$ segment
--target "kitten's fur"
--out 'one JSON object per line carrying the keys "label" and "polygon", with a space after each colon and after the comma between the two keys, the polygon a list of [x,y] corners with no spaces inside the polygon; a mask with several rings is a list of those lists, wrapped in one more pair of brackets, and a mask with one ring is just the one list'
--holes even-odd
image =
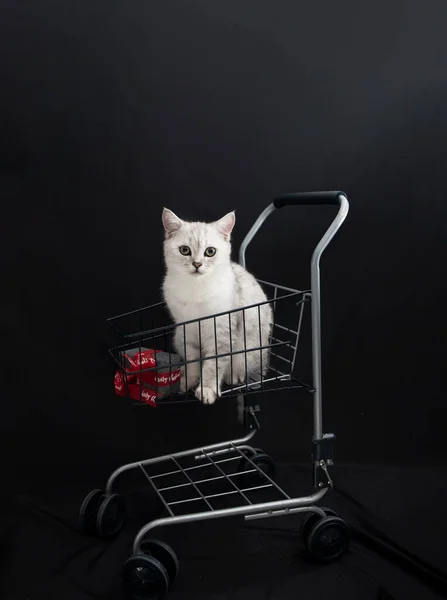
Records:
{"label": "kitten's fur", "polygon": [[[235,222],[235,213],[231,212],[216,222],[210,223],[181,221],[171,210],[163,209],[162,220],[165,231],[164,254],[167,272],[163,284],[164,298],[175,322],[180,323],[266,301],[266,295],[253,276],[241,266],[231,261],[231,249],[230,238]],[[176,329],[174,337],[175,351],[188,361],[268,345],[272,321],[272,310],[270,304],[263,304],[258,311],[257,307],[216,318],[216,332],[213,318],[202,320],[200,330],[197,322],[187,325],[185,337],[182,326]],[[246,364],[249,377],[258,380],[265,374],[268,366],[269,350],[265,349],[251,351],[215,359],[204,360],[190,363],[182,371],[182,391],[194,388],[196,396],[205,404],[212,404],[220,394],[222,381],[230,385],[246,382]],[[207,248],[217,249],[215,255],[211,257],[204,255]],[[183,255],[179,249],[186,245],[191,251],[191,255]],[[198,269],[192,263],[201,264]]]}

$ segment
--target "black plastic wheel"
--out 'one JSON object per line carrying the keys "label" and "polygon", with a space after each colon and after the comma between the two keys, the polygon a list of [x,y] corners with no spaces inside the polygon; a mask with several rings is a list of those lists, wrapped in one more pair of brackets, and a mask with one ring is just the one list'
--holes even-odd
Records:
{"label": "black plastic wheel", "polygon": [[154,557],[143,554],[138,554],[130,557],[125,563],[122,572],[122,581],[124,590],[127,596],[131,600],[161,600],[166,598],[170,584],[169,576],[164,566]]}
{"label": "black plastic wheel", "polygon": [[99,536],[103,538],[111,538],[118,534],[124,523],[126,510],[124,498],[118,494],[112,494],[112,495],[105,497],[99,508],[96,521],[96,526]]}
{"label": "black plastic wheel", "polygon": [[[264,454],[263,450],[259,448],[253,448],[253,451],[246,449],[242,449],[241,451],[244,456],[249,456],[247,457],[251,458],[257,454]],[[246,468],[247,462],[244,457],[241,457],[240,461],[240,465],[241,469],[242,469]]]}
{"label": "black plastic wheel", "polygon": [[338,516],[327,516],[316,522],[310,530],[307,539],[307,549],[312,558],[324,562],[330,562],[340,557],[347,549],[349,545],[349,528],[346,522]]}
{"label": "black plastic wheel", "polygon": [[[262,472],[266,473],[267,476],[274,480],[276,476],[276,464],[270,456],[261,451],[256,451],[256,453],[248,456]],[[247,473],[240,476],[243,481],[243,485],[250,486],[254,486],[265,483],[267,481],[265,477],[264,478],[260,472],[253,472],[251,473]],[[246,459],[241,459],[239,471],[248,471],[253,469],[253,465]]]}
{"label": "black plastic wheel", "polygon": [[171,547],[167,544],[161,541],[154,539],[148,539],[150,540],[145,540],[141,546],[141,551],[146,555],[151,556],[157,560],[163,565],[167,572],[170,580],[170,585],[172,585],[177,577],[179,570],[179,562],[177,556]]}
{"label": "black plastic wheel", "polygon": [[[276,475],[276,465],[272,458],[268,455],[264,453],[256,453],[251,459],[260,470],[265,473],[273,480],[275,479]],[[266,480],[259,474],[252,473],[257,476],[261,481]],[[251,468],[251,464],[249,462],[247,468],[249,469]]]}
{"label": "black plastic wheel", "polygon": [[[304,519],[301,526],[300,533],[300,538],[305,547],[307,548],[307,541],[309,533],[312,528],[322,517],[317,513],[313,512],[309,512]],[[325,507],[318,507],[322,509],[326,516],[338,516],[338,514],[332,509]]]}
{"label": "black plastic wheel", "polygon": [[96,524],[99,508],[104,498],[104,494],[102,490],[94,489],[87,494],[81,505],[79,513],[79,524],[82,531],[85,535],[96,535],[97,531]]}

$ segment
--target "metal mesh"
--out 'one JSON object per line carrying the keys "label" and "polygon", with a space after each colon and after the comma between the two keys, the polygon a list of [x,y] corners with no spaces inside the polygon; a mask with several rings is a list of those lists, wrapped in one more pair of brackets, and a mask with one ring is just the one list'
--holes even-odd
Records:
{"label": "metal mesh", "polygon": [[230,442],[227,447],[217,453],[203,449],[192,463],[180,458],[171,457],[164,462],[162,472],[154,472],[150,465],[140,463],[139,468],[155,493],[160,499],[167,514],[173,517],[183,514],[218,510],[224,506],[253,505],[260,501],[260,493],[272,499],[290,499],[289,495],[265,473],[238,447]]}
{"label": "metal mesh", "polygon": [[[267,295],[267,301],[226,312],[210,315],[183,323],[173,324],[164,303],[159,303],[109,319],[109,323],[121,337],[122,343],[110,349],[122,379],[125,393],[136,402],[155,405],[196,400],[198,395],[203,396],[203,372],[212,373],[215,380],[214,388],[220,390],[220,397],[302,387],[312,388],[293,376],[305,306],[310,299],[310,293],[296,290],[264,281],[258,280]],[[265,304],[271,304],[273,320],[270,337],[263,342],[262,335]],[[195,357],[188,354],[187,342],[193,333],[199,344]],[[233,374],[235,362],[244,365],[245,379],[234,381]],[[256,356],[259,372],[251,372],[247,365],[250,357]],[[175,353],[173,342],[174,336],[181,340],[183,352]],[[186,383],[187,391],[180,387]],[[252,331],[258,328],[259,336]],[[208,350],[206,354],[203,350],[205,344]],[[222,381],[224,373],[226,382]]]}

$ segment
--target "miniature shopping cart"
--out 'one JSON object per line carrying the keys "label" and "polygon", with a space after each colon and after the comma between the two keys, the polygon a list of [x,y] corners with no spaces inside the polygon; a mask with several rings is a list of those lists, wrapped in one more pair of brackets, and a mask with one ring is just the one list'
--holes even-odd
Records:
{"label": "miniature shopping cart", "polygon": [[[119,532],[125,520],[125,503],[122,496],[113,492],[114,483],[121,474],[134,470],[139,472],[153,494],[160,500],[166,514],[145,524],[135,537],[132,554],[124,564],[122,575],[124,588],[131,599],[158,599],[166,596],[177,575],[179,566],[176,553],[165,543],[147,536],[158,527],[240,515],[248,520],[308,512],[301,528],[301,540],[312,558],[330,562],[343,554],[349,543],[349,526],[333,511],[316,505],[333,485],[329,470],[333,462],[334,435],[322,430],[321,338],[320,309],[320,257],[346,218],[350,206],[343,192],[288,193],[276,199],[260,215],[244,239],[240,249],[239,260],[244,267],[246,250],[266,219],[276,210],[286,206],[313,205],[335,205],[339,207],[338,214],[316,247],[311,260],[311,289],[302,291],[259,280],[273,311],[273,321],[269,343],[249,347],[235,348],[224,354],[217,354],[195,358],[201,368],[206,360],[216,361],[216,374],[221,360],[231,361],[236,354],[259,353],[261,361],[268,356],[268,369],[265,363],[258,376],[246,376],[246,381],[223,385],[221,397],[237,397],[239,413],[249,432],[240,438],[123,465],[110,476],[104,491],[95,489],[85,497],[80,510],[80,523],[84,533],[110,539]],[[193,360],[184,360],[173,352],[172,339],[177,328],[196,328],[199,332],[216,330],[217,319],[228,319],[230,339],[233,327],[244,327],[248,315],[257,314],[261,330],[262,303],[173,325],[163,302],[109,319],[114,330],[120,333],[121,343],[110,350],[116,366],[115,385],[116,392],[133,398],[138,404],[156,406],[196,400],[193,392],[179,392],[179,372],[186,376]],[[258,416],[259,406],[252,401],[259,393],[280,391],[286,389],[301,389],[313,395],[313,494],[293,499],[275,481],[276,467],[269,455],[250,444],[259,426]],[[295,378],[294,368],[303,319],[308,305],[311,309],[313,380],[310,384]]]}

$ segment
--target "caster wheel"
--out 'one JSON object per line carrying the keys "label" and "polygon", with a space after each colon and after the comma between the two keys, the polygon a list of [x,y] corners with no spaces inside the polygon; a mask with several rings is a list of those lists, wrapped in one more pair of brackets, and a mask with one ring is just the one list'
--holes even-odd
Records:
{"label": "caster wheel", "polygon": [[172,585],[177,577],[179,570],[179,562],[175,553],[169,545],[161,541],[154,539],[150,539],[143,542],[141,546],[141,551],[146,555],[151,556],[163,565],[169,577],[170,585]]}
{"label": "caster wheel", "polygon": [[[260,450],[256,449],[256,454],[249,456],[249,457],[256,466],[269,477],[274,480],[276,476],[276,467],[275,463],[271,457]],[[262,483],[265,483],[266,479],[259,473],[248,473],[242,476],[245,482],[247,480],[247,485],[250,483],[254,485]],[[243,459],[239,470],[249,470],[254,468],[251,463]]]}
{"label": "caster wheel", "polygon": [[[251,459],[261,471],[265,473],[273,480],[275,479],[276,475],[276,465],[272,458],[268,455],[264,453],[257,453]],[[259,480],[264,480],[263,476],[258,475]]]}
{"label": "caster wheel", "polygon": [[111,538],[118,534],[124,524],[125,518],[125,502],[123,497],[118,494],[112,494],[112,495],[105,497],[100,506],[97,514],[96,523],[97,532],[101,538]]}
{"label": "caster wheel", "polygon": [[[314,512],[309,512],[304,519],[300,531],[300,538],[305,547],[307,548],[307,541],[309,533],[312,528],[322,517],[318,514]],[[318,507],[323,510],[326,516],[338,516],[336,512],[330,508],[324,507]]]}
{"label": "caster wheel", "polygon": [[81,529],[84,534],[89,536],[97,534],[96,522],[99,508],[105,496],[104,495],[102,490],[96,489],[88,493],[81,505],[79,513],[79,524]]}
{"label": "caster wheel", "polygon": [[[253,452],[247,449],[242,449],[241,451],[244,456],[247,456],[251,458],[257,454],[263,454],[264,452],[259,448],[253,448]],[[245,459],[242,456],[241,458],[241,464],[245,465],[246,463]]]}
{"label": "caster wheel", "polygon": [[138,554],[130,557],[125,563],[122,572],[122,581],[124,590],[129,600],[161,600],[167,597],[170,582],[168,574],[164,566],[154,557],[142,554]]}
{"label": "caster wheel", "polygon": [[311,557],[321,562],[330,562],[340,557],[347,549],[349,545],[349,528],[346,522],[336,516],[327,516],[317,521],[310,530],[308,534],[306,547]]}

